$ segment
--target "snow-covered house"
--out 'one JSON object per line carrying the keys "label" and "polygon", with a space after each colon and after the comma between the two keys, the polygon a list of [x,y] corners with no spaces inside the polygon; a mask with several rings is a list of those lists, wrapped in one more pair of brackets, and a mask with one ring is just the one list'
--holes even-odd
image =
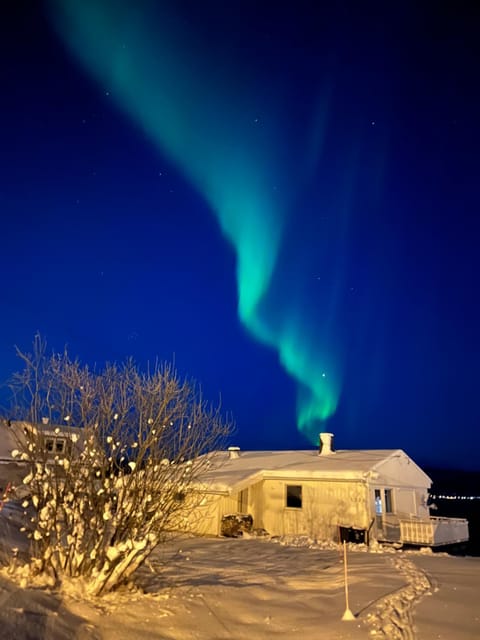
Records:
{"label": "snow-covered house", "polygon": [[46,420],[41,423],[31,423],[27,421],[18,421],[2,420],[0,424],[0,462],[9,462],[18,458],[11,455],[13,450],[22,450],[31,439],[40,444],[41,450],[37,454],[47,459],[63,455],[80,446],[79,441],[79,435],[82,431],[77,427],[71,427],[63,425],[53,425]]}
{"label": "snow-covered house", "polygon": [[236,446],[220,453],[203,479],[204,500],[194,526],[199,533],[219,535],[223,516],[234,513],[249,514],[253,517],[254,527],[264,529],[272,535],[304,534],[320,539],[337,539],[347,531],[360,539],[432,545],[468,540],[468,524],[465,519],[431,518],[427,502],[431,479],[403,450],[333,450],[333,434],[322,433],[320,450],[280,451],[240,451]]}
{"label": "snow-covered house", "polygon": [[[76,450],[80,451],[81,443],[79,436],[81,429],[62,425],[53,425],[45,421],[41,423],[32,423],[25,421],[0,420],[0,489],[8,484],[17,485],[21,484],[21,480],[25,474],[24,470],[26,462],[22,460],[21,453],[27,449],[30,442],[35,441],[38,448],[37,453],[39,460],[46,461],[52,460],[57,456],[69,455]],[[11,454],[16,451],[16,455]]]}

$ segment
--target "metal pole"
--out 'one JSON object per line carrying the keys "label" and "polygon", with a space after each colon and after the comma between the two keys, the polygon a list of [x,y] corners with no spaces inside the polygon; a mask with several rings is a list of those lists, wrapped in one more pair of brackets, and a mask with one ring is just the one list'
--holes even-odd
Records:
{"label": "metal pole", "polygon": [[342,621],[351,621],[355,619],[355,616],[352,612],[349,607],[348,577],[347,560],[347,553],[346,542],[344,539],[343,543],[344,557],[344,574],[345,596],[345,600],[346,606],[345,611],[342,617]]}

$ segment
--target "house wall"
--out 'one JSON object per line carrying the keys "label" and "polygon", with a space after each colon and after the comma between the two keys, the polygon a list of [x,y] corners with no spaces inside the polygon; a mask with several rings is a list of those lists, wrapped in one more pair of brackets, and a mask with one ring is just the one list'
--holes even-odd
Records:
{"label": "house wall", "polygon": [[248,498],[249,512],[252,515],[254,523],[254,528],[265,528],[263,524],[263,515],[265,498],[264,491],[264,480],[256,483],[249,487],[249,494]]}
{"label": "house wall", "polygon": [[59,454],[63,454],[66,450],[77,455],[83,450],[82,439],[83,432],[82,428],[70,427],[46,424],[34,424],[24,421],[14,421],[10,423],[0,420],[0,460],[12,460],[12,450],[26,451],[32,439],[37,446],[36,455],[40,461],[49,461]]}
{"label": "house wall", "polygon": [[390,484],[397,487],[403,487],[410,488],[415,487],[427,491],[431,485],[431,479],[415,464],[413,460],[402,451],[398,451],[397,453],[378,465],[375,470],[381,483],[386,485]]}
{"label": "house wall", "polygon": [[[428,500],[428,490],[431,484],[430,478],[405,454],[400,451],[377,467],[375,472],[371,474],[369,496],[370,508],[376,519],[371,533],[374,538],[391,542],[400,541],[401,535],[400,520],[413,518],[418,519],[429,517]],[[391,498],[389,511],[385,493],[390,492]],[[375,504],[375,490],[381,494],[379,503]]]}
{"label": "house wall", "polygon": [[[383,537],[375,519],[374,489],[381,486],[383,496],[384,487],[380,485],[369,485],[361,481],[335,481],[329,480],[274,479],[261,481],[248,487],[248,512],[253,518],[255,528],[262,528],[272,535],[307,535],[320,539],[338,539],[338,527],[342,526],[360,529],[368,529],[373,537]],[[222,516],[238,511],[238,492],[229,496],[208,494],[203,497],[202,504],[195,508],[189,518],[190,531],[203,535],[219,535]],[[422,513],[416,502],[416,490],[403,487],[399,489],[393,489],[393,499],[394,509],[401,508],[402,513]],[[286,494],[288,485],[302,486],[302,508],[286,507]]]}
{"label": "house wall", "polygon": [[11,455],[13,449],[22,450],[25,446],[25,437],[23,431],[23,423],[10,423],[2,420],[0,423],[0,460],[5,461],[11,461],[15,459]]}
{"label": "house wall", "polygon": [[[292,479],[272,480],[263,480],[262,502],[258,506],[253,526],[265,528],[271,535],[282,535],[301,534],[323,539],[335,539],[338,535],[338,527],[343,526],[364,529],[368,527],[369,515],[367,510],[368,496],[365,483],[358,481],[329,481]],[[286,507],[287,485],[302,486],[302,503],[301,508]]]}
{"label": "house wall", "polygon": [[[370,536],[378,540],[383,540],[391,542],[399,542],[401,533],[400,520],[405,519],[420,519],[429,517],[429,510],[427,506],[427,498],[428,494],[426,490],[413,487],[409,488],[405,487],[396,487],[391,483],[384,485],[378,484],[370,486],[370,508],[375,517]],[[385,495],[385,491],[389,491],[391,495],[391,511],[388,510]],[[380,503],[375,505],[375,493],[376,489],[380,494]]]}
{"label": "house wall", "polygon": [[[423,517],[428,516],[428,509],[426,506],[426,495],[422,491],[415,488],[395,487],[393,483],[383,484],[377,482],[370,485],[369,498],[369,506],[371,514],[389,514],[387,502],[385,496],[385,491],[391,491],[391,512],[399,516],[418,517]],[[375,505],[375,491],[380,491],[381,504]]]}
{"label": "house wall", "polygon": [[[192,508],[187,510],[185,522],[179,524],[179,529],[184,529],[196,534],[203,535],[220,535],[222,516],[230,514],[237,513],[239,509],[239,492],[230,495],[207,493],[195,496],[195,505],[192,501]],[[262,482],[247,487],[248,491],[247,511],[254,519],[254,526],[257,527],[257,515],[259,512],[259,507],[263,502],[261,488]]]}
{"label": "house wall", "polygon": [[[431,482],[427,475],[404,453],[400,451],[361,479],[323,479],[276,477],[259,481],[248,487],[247,511],[253,518],[255,528],[262,528],[272,535],[307,535],[320,539],[338,539],[339,526],[368,530],[370,538],[387,539],[386,536],[395,538],[399,529],[399,517],[405,516],[419,518],[428,517],[429,511],[427,506],[428,490]],[[204,499],[205,504],[197,510],[195,532],[219,536],[222,516],[239,511],[239,491],[231,495],[207,495]],[[287,507],[286,497],[288,485],[302,486],[302,502],[300,508]],[[379,490],[381,495],[381,516],[376,516],[375,489]],[[391,491],[392,513],[386,514],[385,490]]]}
{"label": "house wall", "polygon": [[382,497],[382,512],[386,513],[384,494],[386,489],[392,489],[393,512],[396,516],[405,517],[425,518],[429,516],[428,501],[428,490],[431,485],[431,479],[404,453],[400,451],[398,453],[379,465],[371,480],[370,501],[370,508],[375,514],[375,507],[374,488],[380,489]]}
{"label": "house wall", "polygon": [[191,499],[192,503],[185,511],[183,521],[178,523],[178,528],[199,535],[220,535],[220,528],[221,514],[225,513],[224,508],[224,496],[216,494],[206,494],[200,496],[196,495]]}

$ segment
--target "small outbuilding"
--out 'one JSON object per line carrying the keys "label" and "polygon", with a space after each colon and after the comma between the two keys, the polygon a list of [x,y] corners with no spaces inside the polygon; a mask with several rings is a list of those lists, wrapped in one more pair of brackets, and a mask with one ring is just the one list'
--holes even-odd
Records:
{"label": "small outbuilding", "polygon": [[220,535],[223,517],[236,513],[252,516],[254,529],[263,529],[273,536],[296,535],[307,535],[318,540],[341,540],[398,542],[432,546],[468,540],[468,524],[466,520],[453,518],[431,518],[428,506],[428,492],[432,482],[428,475],[402,450],[333,450],[333,434],[321,433],[320,450],[278,451],[242,451],[236,446],[225,452],[219,452],[203,480],[202,491],[204,495],[201,507],[197,510],[193,528],[200,533]]}

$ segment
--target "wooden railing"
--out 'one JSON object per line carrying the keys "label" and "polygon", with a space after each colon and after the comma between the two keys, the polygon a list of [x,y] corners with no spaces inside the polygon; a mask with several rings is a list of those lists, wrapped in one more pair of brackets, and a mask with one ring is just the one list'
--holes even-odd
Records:
{"label": "wooden railing", "polygon": [[400,541],[405,544],[415,544],[429,546],[435,546],[451,544],[468,541],[469,537],[468,528],[468,520],[461,518],[433,517],[426,518],[417,518],[413,517],[407,518],[403,517],[399,519],[400,531]]}

